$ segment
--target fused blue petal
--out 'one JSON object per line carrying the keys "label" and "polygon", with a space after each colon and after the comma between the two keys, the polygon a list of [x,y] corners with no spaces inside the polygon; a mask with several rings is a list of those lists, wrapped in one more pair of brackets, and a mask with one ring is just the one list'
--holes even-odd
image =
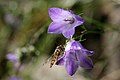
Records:
{"label": "fused blue petal", "polygon": [[73,45],[74,40],[72,40],[68,42],[65,48],[65,51],[69,51],[71,48],[72,43]]}
{"label": "fused blue petal", "polygon": [[67,38],[69,39],[72,38],[75,32],[75,29],[73,28],[68,30],[67,30],[63,32],[63,35]]}
{"label": "fused blue petal", "polygon": [[84,19],[82,17],[75,15],[75,20],[76,18],[75,22],[76,20],[76,25],[74,26],[78,26],[83,24],[84,23]]}
{"label": "fused blue petal", "polygon": [[68,51],[67,50],[65,57],[65,64],[66,70],[68,73],[68,74],[72,76],[74,73],[75,75],[75,73],[77,70],[79,65],[78,64],[77,58],[75,53],[74,55],[74,51],[72,50]]}
{"label": "fused blue petal", "polygon": [[56,65],[64,65],[65,63],[64,57],[61,57],[63,58],[58,59],[56,63]]}
{"label": "fused blue petal", "polygon": [[93,67],[93,63],[91,59],[83,52],[81,51],[76,51],[77,58],[79,62],[79,64],[82,68],[87,69],[92,69]]}
{"label": "fused blue petal", "polygon": [[77,50],[84,49],[84,48],[81,44],[80,42],[73,40],[69,41],[72,42],[71,47],[71,49]]}
{"label": "fused blue petal", "polygon": [[78,67],[78,63],[72,59],[67,59],[65,65],[67,73],[72,76],[74,73],[75,75],[76,70],[77,72]]}
{"label": "fused blue petal", "polygon": [[48,12],[51,19],[56,21],[59,20],[59,17],[62,11],[62,9],[58,8],[49,8]]}
{"label": "fused blue petal", "polygon": [[86,49],[81,50],[86,54],[86,55],[91,56],[94,54],[94,51],[90,51]]}
{"label": "fused blue petal", "polygon": [[69,17],[72,16],[71,12],[68,11],[60,8],[49,8],[48,12],[50,17],[53,21],[58,22],[64,20],[64,19]]}
{"label": "fused blue petal", "polygon": [[84,47],[80,44],[82,43],[78,43],[80,42],[74,40],[70,40],[67,44],[65,48],[65,51],[67,51],[71,49],[76,50],[84,49]]}
{"label": "fused blue petal", "polygon": [[52,22],[49,27],[48,29],[48,33],[54,33],[59,34],[63,32],[61,31],[63,31],[65,27],[64,26],[68,25],[64,23],[60,23]]}

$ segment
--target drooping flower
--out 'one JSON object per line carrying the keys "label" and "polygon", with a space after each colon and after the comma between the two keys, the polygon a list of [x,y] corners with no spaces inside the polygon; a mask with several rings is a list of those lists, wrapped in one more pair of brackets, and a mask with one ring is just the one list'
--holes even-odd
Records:
{"label": "drooping flower", "polygon": [[59,8],[49,8],[48,12],[50,17],[53,21],[50,25],[48,29],[48,33],[59,34],[63,33],[61,34],[65,35],[63,36],[69,39],[72,38],[73,34],[74,36],[75,31],[75,27],[76,27],[83,24],[84,20],[79,16],[74,14],[71,10],[66,10]]}
{"label": "drooping flower", "polygon": [[82,43],[77,42],[79,41],[71,40],[72,41],[68,42],[65,48],[65,52],[63,56],[56,62],[56,65],[65,65],[67,73],[72,76],[77,70],[79,66],[85,69],[92,69],[93,67],[93,63],[91,59],[88,57],[93,55],[93,51],[90,51],[84,48],[81,44]]}

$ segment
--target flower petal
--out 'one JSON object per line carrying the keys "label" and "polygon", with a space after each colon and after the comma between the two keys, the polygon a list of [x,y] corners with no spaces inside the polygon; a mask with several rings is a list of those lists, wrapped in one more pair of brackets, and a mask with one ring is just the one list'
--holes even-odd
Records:
{"label": "flower petal", "polygon": [[59,8],[49,8],[48,12],[51,19],[56,22],[63,21],[63,20],[68,18],[68,17],[72,16],[72,13],[70,11]]}
{"label": "flower petal", "polygon": [[72,59],[67,59],[65,63],[66,69],[66,70],[68,73],[68,74],[72,76],[76,71],[78,68],[78,63]]}
{"label": "flower petal", "polygon": [[86,49],[83,49],[84,53],[85,53],[89,56],[92,56],[94,53],[94,51],[90,51]]}
{"label": "flower petal", "polygon": [[63,57],[59,59],[58,59],[56,63],[54,64],[59,65],[64,65],[65,61],[64,62],[64,57]]}
{"label": "flower petal", "polygon": [[74,41],[71,46],[71,49],[77,50],[84,49],[84,48],[81,44],[80,42],[76,41]]}
{"label": "flower petal", "polygon": [[84,22],[83,18],[79,16],[75,15],[74,14],[76,21],[75,19],[76,23],[75,21],[75,27],[83,24]]}
{"label": "flower petal", "polygon": [[56,20],[57,21],[58,20],[60,15],[62,11],[62,9],[58,8],[49,8],[48,12],[50,17],[52,20]]}
{"label": "flower petal", "polygon": [[49,27],[48,29],[48,33],[53,33],[58,34],[62,33],[62,32],[67,24],[61,22],[61,23],[52,22]]}
{"label": "flower petal", "polygon": [[65,48],[65,51],[69,51],[71,48],[71,46],[75,40],[70,40],[67,44]]}
{"label": "flower petal", "polygon": [[81,53],[81,51],[76,51],[77,58],[79,62],[79,65],[84,68],[87,69],[92,69],[93,67],[93,63],[91,59],[84,53]]}
{"label": "flower petal", "polygon": [[75,13],[71,10],[67,10],[72,14],[73,14]]}
{"label": "flower petal", "polygon": [[62,33],[64,36],[65,37],[69,39],[72,38],[75,32],[75,29],[73,27],[72,29],[66,30],[65,29]]}
{"label": "flower petal", "polygon": [[73,50],[68,50],[70,51],[66,51],[66,54],[64,60],[65,60],[65,64],[66,70],[68,73],[68,74],[72,76],[76,71],[78,68],[78,61],[76,60],[76,56]]}
{"label": "flower petal", "polygon": [[67,51],[71,49],[77,50],[84,49],[84,48],[81,44],[80,42],[74,40],[70,40],[67,44],[65,48],[65,51]]}

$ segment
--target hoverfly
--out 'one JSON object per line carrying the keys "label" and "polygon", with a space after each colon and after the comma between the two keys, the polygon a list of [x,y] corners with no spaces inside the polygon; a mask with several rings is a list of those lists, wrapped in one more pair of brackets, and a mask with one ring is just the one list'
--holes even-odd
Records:
{"label": "hoverfly", "polygon": [[61,55],[63,55],[65,50],[64,46],[60,45],[58,46],[57,46],[52,56],[52,59],[50,64],[50,68],[54,65],[59,58],[63,56]]}

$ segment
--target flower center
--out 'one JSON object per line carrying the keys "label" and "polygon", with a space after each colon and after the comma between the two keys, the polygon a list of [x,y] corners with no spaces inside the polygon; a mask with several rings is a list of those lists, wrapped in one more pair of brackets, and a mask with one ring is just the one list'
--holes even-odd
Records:
{"label": "flower center", "polygon": [[69,24],[73,24],[75,20],[73,17],[68,18],[70,19],[65,19],[63,20],[69,23]]}

